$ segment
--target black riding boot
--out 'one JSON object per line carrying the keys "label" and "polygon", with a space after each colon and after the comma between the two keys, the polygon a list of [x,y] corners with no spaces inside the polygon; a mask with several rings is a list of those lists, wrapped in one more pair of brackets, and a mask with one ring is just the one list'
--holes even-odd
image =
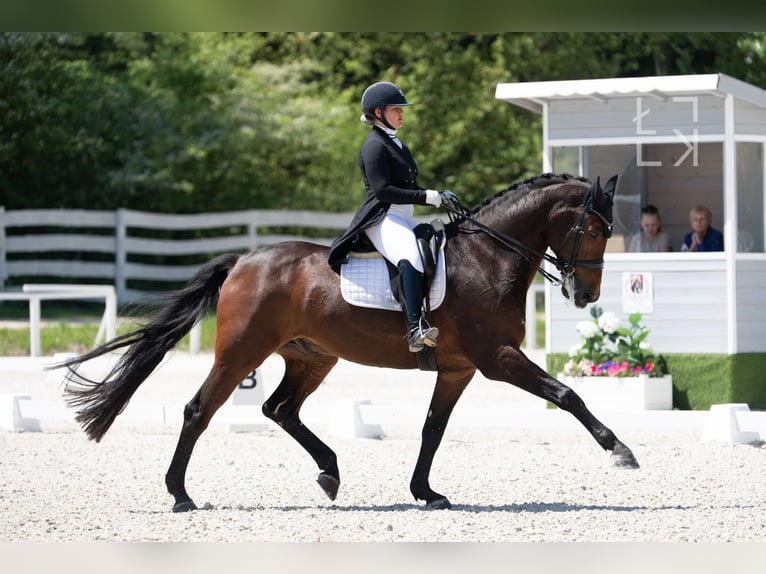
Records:
{"label": "black riding boot", "polygon": [[422,304],[423,298],[421,273],[415,269],[408,260],[400,260],[397,265],[400,276],[400,297],[407,327],[407,338],[410,352],[417,352],[423,349],[424,345],[436,348],[439,331],[437,327],[431,327],[422,315]]}

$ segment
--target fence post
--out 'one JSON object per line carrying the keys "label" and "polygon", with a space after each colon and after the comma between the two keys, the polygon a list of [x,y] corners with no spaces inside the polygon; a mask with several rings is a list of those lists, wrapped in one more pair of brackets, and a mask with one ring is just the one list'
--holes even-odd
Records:
{"label": "fence post", "polygon": [[191,329],[189,333],[190,338],[189,342],[191,354],[199,354],[201,349],[201,321],[198,321]]}
{"label": "fence post", "polygon": [[250,242],[250,251],[254,251],[257,247],[257,235],[258,235],[256,223],[257,214],[255,210],[249,210],[250,217],[250,221],[248,225],[248,234]]}
{"label": "fence post", "polygon": [[96,336],[95,344],[98,344],[103,338],[104,342],[108,342],[116,337],[117,300],[114,289],[110,287],[110,291],[105,294],[105,306],[104,311],[97,335]]}
{"label": "fence post", "polygon": [[34,295],[30,295],[29,302],[30,332],[30,357],[37,357],[41,356],[41,300],[39,296]]}
{"label": "fence post", "polygon": [[125,212],[124,208],[118,208],[115,212],[115,284],[118,302],[127,300],[126,271],[126,264],[127,260],[126,251],[126,237],[127,235],[125,221]]}
{"label": "fence post", "polygon": [[545,285],[534,282],[530,287],[527,294],[525,320],[526,335],[525,340],[526,349],[533,350],[537,348],[536,340],[537,336],[536,314],[537,310],[537,293],[545,293]]}

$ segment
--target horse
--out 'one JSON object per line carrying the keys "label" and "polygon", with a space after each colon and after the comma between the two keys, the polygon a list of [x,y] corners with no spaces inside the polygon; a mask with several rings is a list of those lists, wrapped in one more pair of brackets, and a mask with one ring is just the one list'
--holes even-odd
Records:
{"label": "horse", "polygon": [[[275,352],[285,360],[284,378],[262,405],[262,412],[309,452],[319,469],[317,482],[330,500],[335,500],[341,481],[335,452],[301,422],[300,411],[305,399],[317,389],[340,358],[363,365],[401,369],[417,369],[415,353],[408,351],[400,312],[352,306],[341,297],[338,273],[327,263],[328,247],[309,242],[289,241],[259,248],[247,254],[223,253],[204,264],[183,288],[161,295],[146,323],[79,356],[53,366],[68,368],[64,396],[89,439],[99,442],[135,392],[163,358],[205,313],[217,312],[213,365],[197,392],[185,406],[179,439],[165,478],[167,490],[174,497],[173,512],[197,510],[184,485],[192,450],[213,416],[243,379]],[[568,175],[542,174],[497,192],[469,211],[455,202],[449,207],[451,236],[443,250],[448,278],[443,303],[432,312],[432,322],[440,328],[439,344],[434,350],[438,371],[422,433],[419,453],[410,482],[410,493],[428,509],[450,509],[450,500],[430,487],[429,478],[432,462],[457,401],[478,369],[488,379],[510,383],[550,402],[573,415],[611,457],[615,467],[638,468],[638,463],[631,450],[589,411],[580,396],[530,360],[519,347],[525,336],[525,304],[528,289],[539,270],[561,285],[562,294],[580,308],[599,299],[605,247],[612,228],[612,207],[617,175],[604,184]],[[122,349],[121,357],[101,381],[78,376],[77,370],[85,361]],[[545,258],[562,274],[558,277],[540,267]]]}

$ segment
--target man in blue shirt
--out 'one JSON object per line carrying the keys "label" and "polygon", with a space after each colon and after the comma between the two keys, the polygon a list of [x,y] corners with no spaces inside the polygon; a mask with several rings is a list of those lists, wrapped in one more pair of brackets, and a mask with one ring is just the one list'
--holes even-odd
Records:
{"label": "man in blue shirt", "polygon": [[682,251],[706,252],[723,251],[724,247],[722,233],[710,226],[712,215],[711,211],[705,206],[696,206],[690,210],[690,224],[693,230],[684,236],[684,243],[681,248]]}

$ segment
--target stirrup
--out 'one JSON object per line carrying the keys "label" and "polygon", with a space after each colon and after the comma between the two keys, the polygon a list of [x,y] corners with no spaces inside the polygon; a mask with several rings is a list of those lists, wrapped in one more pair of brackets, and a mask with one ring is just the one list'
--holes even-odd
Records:
{"label": "stirrup", "polygon": [[418,325],[413,327],[408,333],[407,338],[410,352],[419,352],[426,346],[433,348],[437,346],[439,332],[438,328],[429,326],[423,327]]}
{"label": "stirrup", "polygon": [[424,344],[429,347],[436,347],[438,343],[439,329],[436,327],[429,327],[421,331]]}

